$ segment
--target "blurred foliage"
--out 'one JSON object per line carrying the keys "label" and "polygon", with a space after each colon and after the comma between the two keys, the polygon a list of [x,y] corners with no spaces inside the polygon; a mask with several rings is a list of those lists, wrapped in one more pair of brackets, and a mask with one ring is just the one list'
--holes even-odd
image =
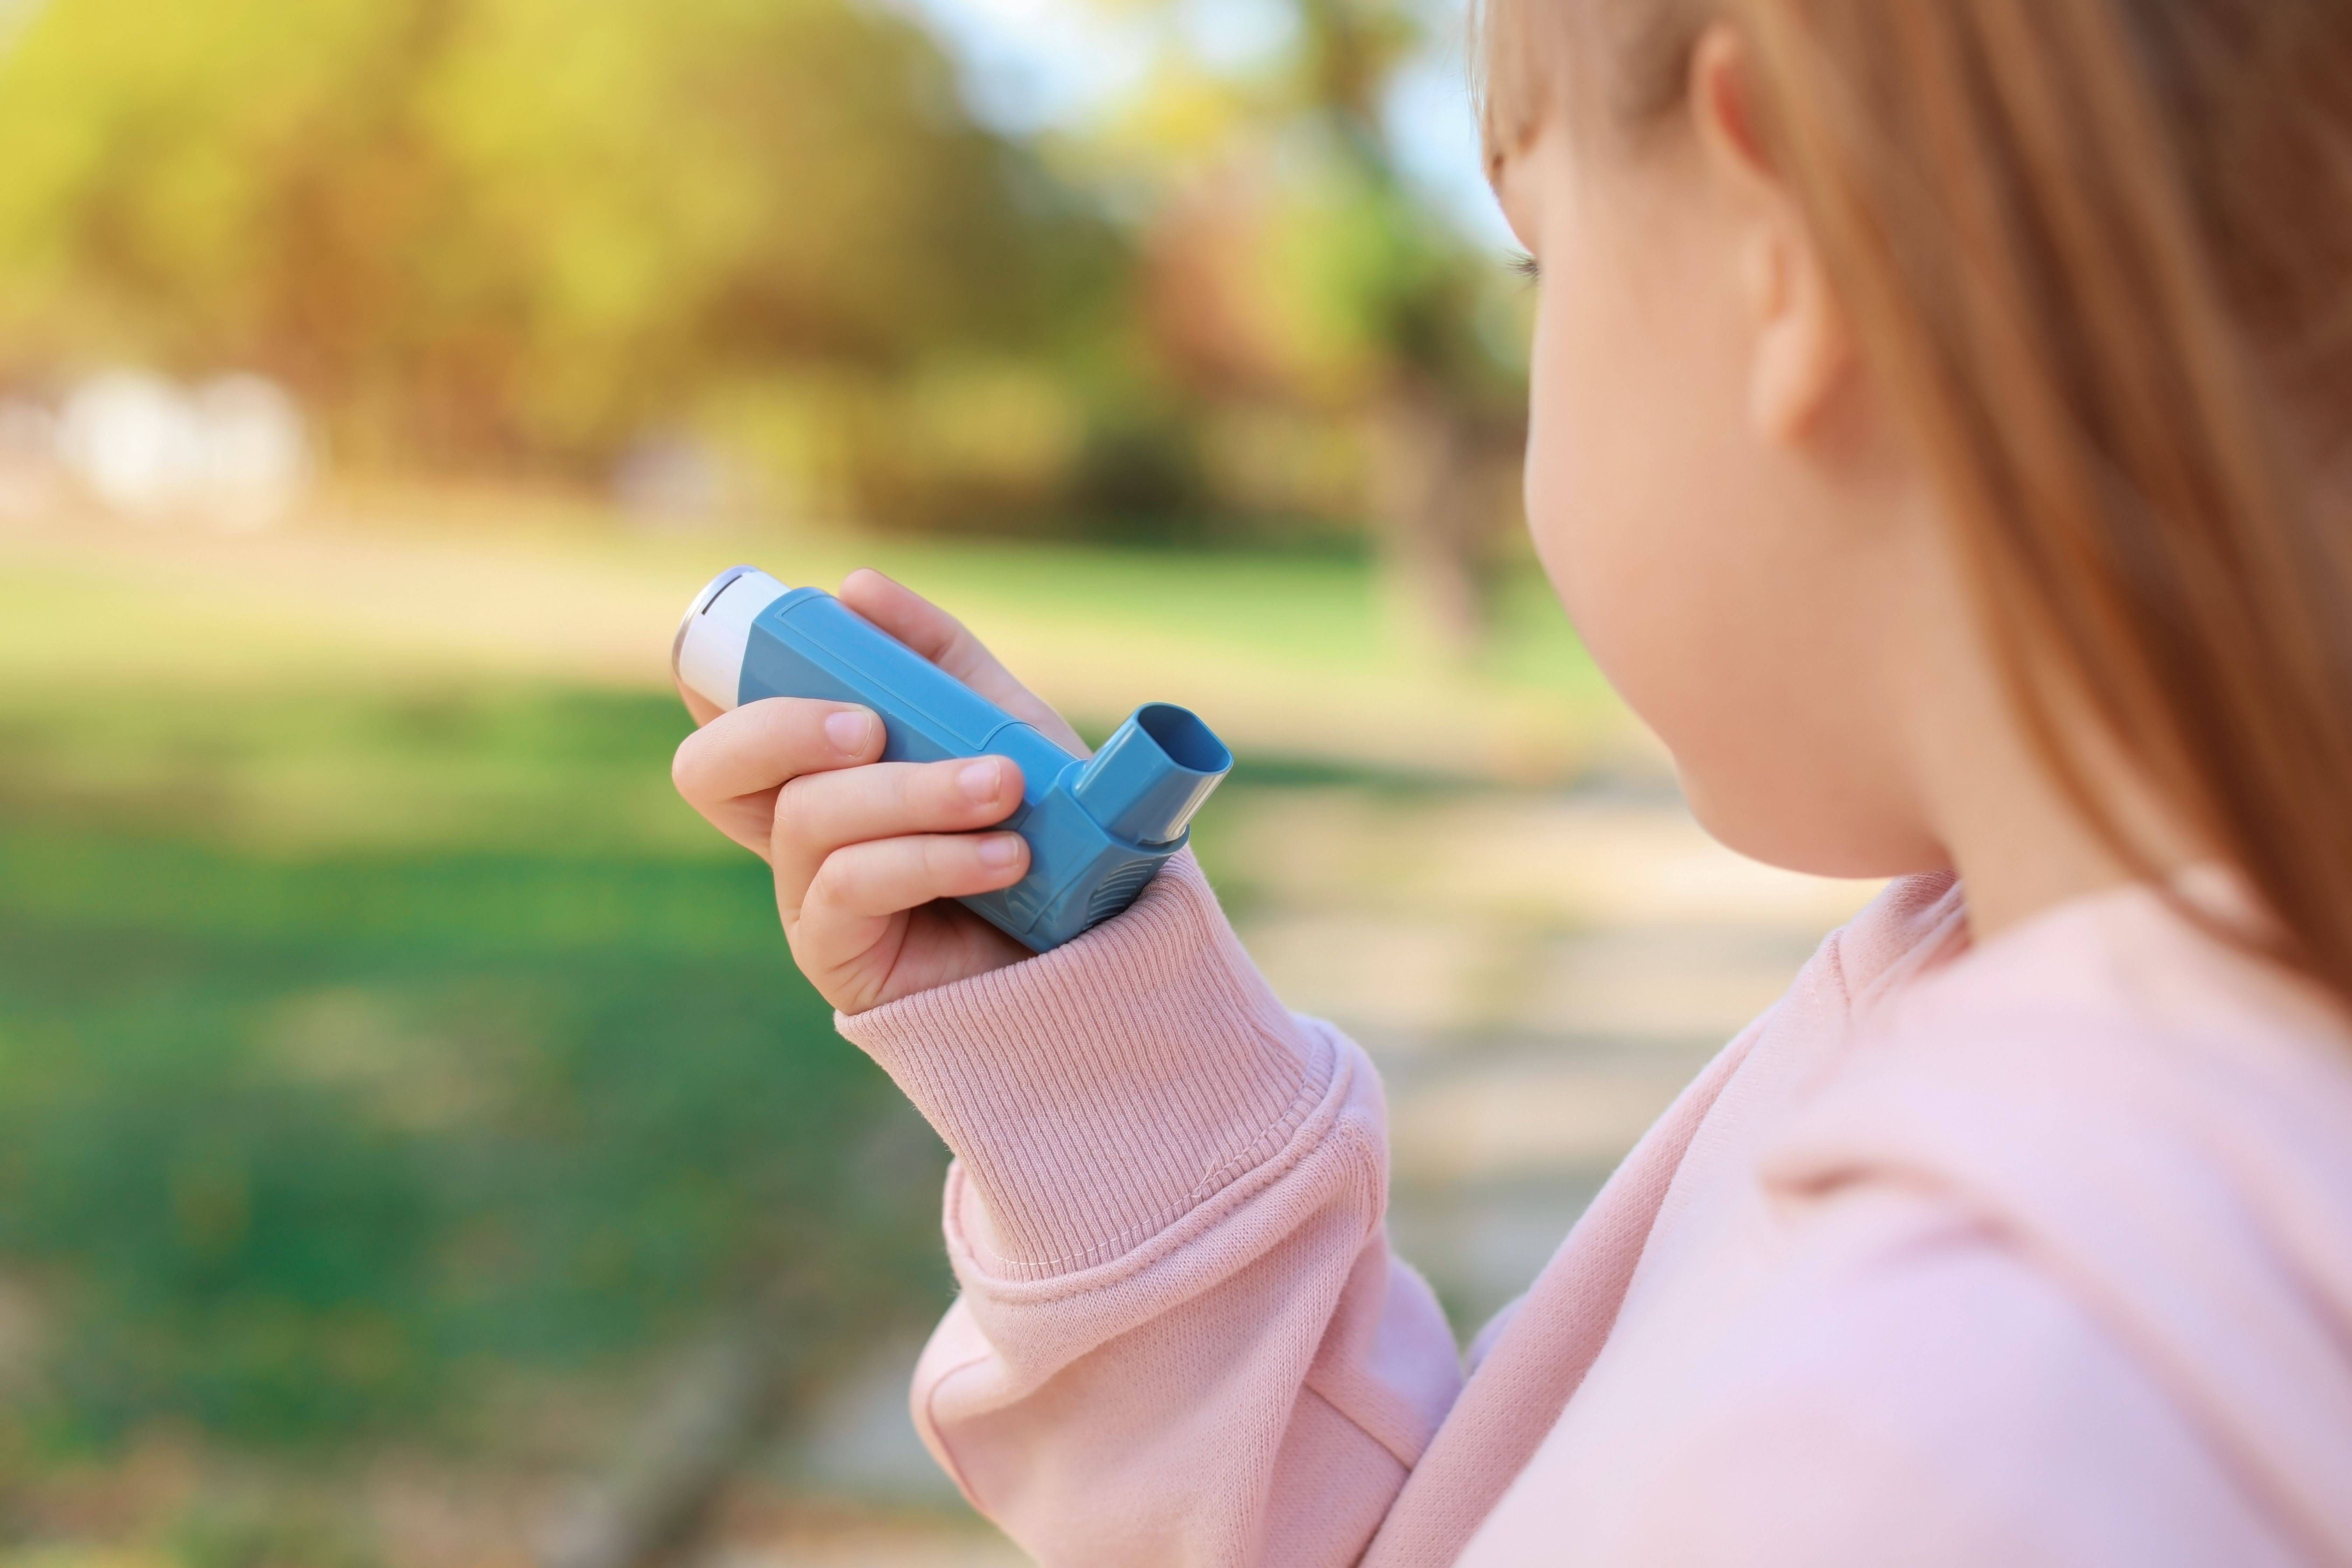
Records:
{"label": "blurred foliage", "polygon": [[947,62],[911,24],[831,0],[242,0],[158,8],[141,0],[59,0],[39,14],[0,70],[0,341],[19,366],[119,356],[192,369],[243,364],[283,376],[331,415],[347,447],[415,461],[599,458],[646,427],[715,403],[721,417],[819,397],[856,403],[876,378],[1043,353],[1090,329],[1117,251],[1110,233],[1020,149],[967,122]]}
{"label": "blurred foliage", "polygon": [[[77,724],[76,706],[12,701],[0,755],[0,1250],[37,1300],[45,1349],[36,1368],[12,1367],[14,1447],[54,1456],[107,1448],[141,1424],[177,1417],[221,1439],[325,1459],[360,1437],[482,1441],[496,1402],[538,1374],[612,1369],[703,1330],[755,1294],[782,1309],[792,1373],[811,1383],[887,1323],[925,1321],[945,1290],[932,1223],[942,1154],[877,1070],[833,1034],[828,1011],[788,969],[758,863],[642,830],[682,721],[670,699],[518,691],[440,698],[263,697],[110,700],[101,725]],[[241,833],[241,795],[271,781],[331,818],[343,778],[377,779],[345,803],[355,816],[382,812],[404,778],[435,778],[440,803],[472,795],[477,810],[416,824],[401,848],[369,848],[373,822],[338,851],[314,820],[298,854]]]}
{"label": "blurred foliage", "polygon": [[1490,536],[1511,503],[1487,472],[1516,440],[1518,312],[1493,267],[1396,172],[1380,120],[1382,93],[1433,24],[1401,0],[1299,0],[1289,41],[1265,59],[1217,68],[1171,47],[1130,102],[1096,122],[1024,141],[976,124],[940,47],[904,15],[855,0],[236,0],[160,9],[143,0],[44,0],[0,61],[0,386],[49,387],[115,361],[194,374],[251,368],[285,380],[323,420],[341,465],[622,479],[737,514],[1022,531],[1200,538],[1394,528]]}

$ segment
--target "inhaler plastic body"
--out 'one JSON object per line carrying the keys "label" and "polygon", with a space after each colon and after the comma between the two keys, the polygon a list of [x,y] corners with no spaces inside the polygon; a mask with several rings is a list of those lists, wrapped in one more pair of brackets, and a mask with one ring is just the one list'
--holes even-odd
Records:
{"label": "inhaler plastic body", "polygon": [[1129,907],[1165,860],[1185,847],[1191,817],[1233,765],[1229,752],[1196,716],[1172,704],[1149,704],[1135,710],[1091,760],[1081,760],[957,680],[821,590],[790,587],[754,568],[740,565],[719,575],[694,598],[673,644],[673,668],[681,683],[722,709],[777,695],[855,702],[875,710],[887,727],[883,760],[920,762],[992,754],[1010,757],[1023,772],[1024,803],[999,826],[1021,833],[1032,850],[1028,873],[1010,888],[959,900],[1035,952],[1048,951]]}

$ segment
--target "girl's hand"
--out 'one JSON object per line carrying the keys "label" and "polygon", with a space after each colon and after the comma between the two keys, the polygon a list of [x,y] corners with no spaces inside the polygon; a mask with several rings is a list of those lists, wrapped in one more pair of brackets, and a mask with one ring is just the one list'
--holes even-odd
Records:
{"label": "girl's hand", "polygon": [[[1029,951],[950,899],[1011,886],[1027,870],[1028,847],[1016,833],[973,833],[1009,816],[1022,799],[1021,770],[1007,757],[987,757],[926,763],[880,763],[884,726],[868,709],[839,702],[777,697],[720,714],[693,692],[680,691],[700,728],[679,746],[672,773],[680,795],[725,835],[764,857],[772,868],[782,921],[796,963],[824,996],[846,1014],[1025,959]],[[842,584],[841,601],[1004,709],[1080,756],[1087,751],[1061,717],[1025,689],[957,620],[880,573],[861,569]]]}

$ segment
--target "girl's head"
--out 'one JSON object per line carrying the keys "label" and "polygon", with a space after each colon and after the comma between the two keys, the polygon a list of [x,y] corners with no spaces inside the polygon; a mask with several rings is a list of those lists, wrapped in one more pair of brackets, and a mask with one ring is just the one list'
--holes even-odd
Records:
{"label": "girl's head", "polygon": [[1527,493],[1538,549],[1597,658],[1675,752],[1695,806],[1719,837],[1761,858],[1820,872],[1881,875],[1958,862],[2021,910],[2074,885],[2213,858],[2232,864],[2268,910],[2279,953],[2352,1002],[2352,6],[2320,0],[1486,0],[1480,37],[1489,164],[1511,220],[1542,268]]}

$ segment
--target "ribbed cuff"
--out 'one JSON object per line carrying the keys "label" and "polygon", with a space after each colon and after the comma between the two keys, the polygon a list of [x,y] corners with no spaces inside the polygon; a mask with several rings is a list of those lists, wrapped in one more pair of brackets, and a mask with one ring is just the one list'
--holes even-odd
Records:
{"label": "ribbed cuff", "polygon": [[835,1020],[839,1030],[886,1069],[950,1144],[986,1208],[996,1250],[991,1269],[1012,1279],[1046,1279],[1118,1258],[1283,1148],[1328,1087],[1331,1050],[1283,1010],[1233,933],[1190,852],[1170,861],[1129,911],[1047,954]]}

